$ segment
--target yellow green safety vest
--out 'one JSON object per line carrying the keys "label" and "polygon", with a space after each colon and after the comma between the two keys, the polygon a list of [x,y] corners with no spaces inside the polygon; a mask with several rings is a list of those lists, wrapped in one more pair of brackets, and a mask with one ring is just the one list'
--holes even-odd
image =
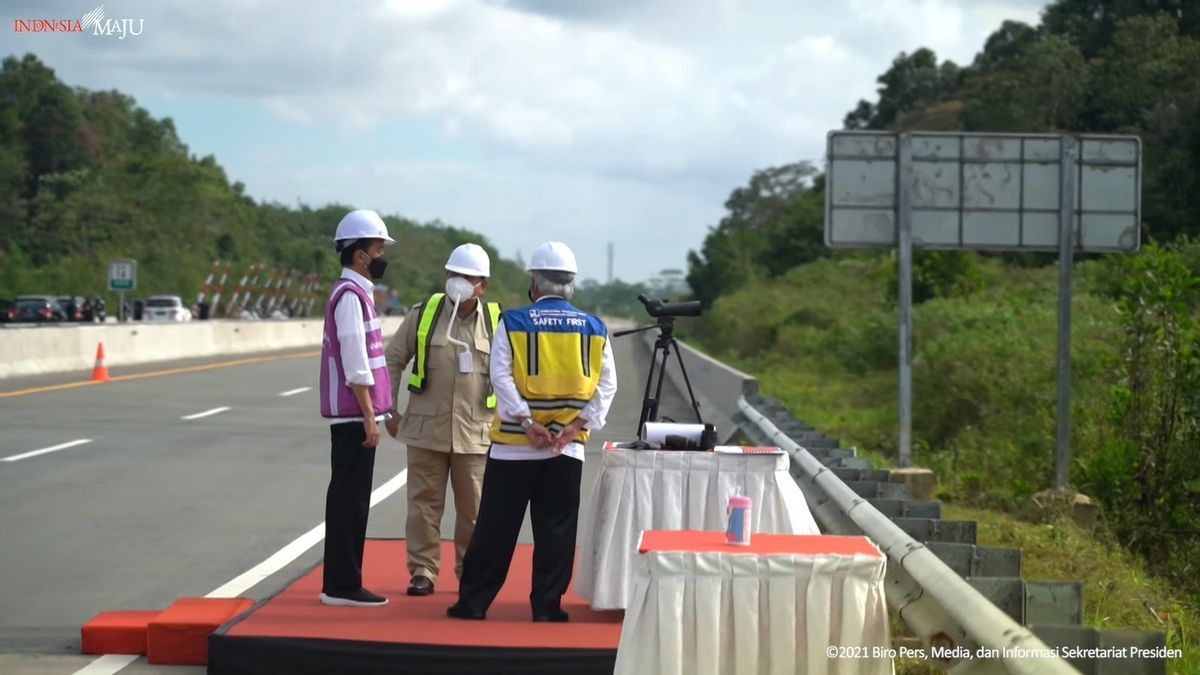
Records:
{"label": "yellow green safety vest", "polygon": [[[526,307],[505,311],[502,317],[512,351],[514,384],[529,406],[531,418],[554,434],[577,418],[595,393],[601,375],[603,354],[608,337],[607,328],[601,320],[576,308],[561,298],[548,298]],[[493,442],[511,445],[525,445],[529,442],[525,432],[515,420],[502,420],[498,414],[493,419],[489,436]],[[589,430],[583,430],[576,439],[580,442],[587,442]]]}
{"label": "yellow green safety vest", "polygon": [[[415,393],[421,393],[425,390],[427,371],[427,357],[433,336],[433,331],[444,305],[445,293],[435,293],[423,304],[419,318],[416,337],[417,350],[408,384],[408,391]],[[501,307],[499,303],[489,302],[485,304],[488,316],[485,325],[489,340],[493,337],[501,315]],[[486,404],[489,409],[494,409],[496,405],[496,398],[494,393],[487,396]]]}

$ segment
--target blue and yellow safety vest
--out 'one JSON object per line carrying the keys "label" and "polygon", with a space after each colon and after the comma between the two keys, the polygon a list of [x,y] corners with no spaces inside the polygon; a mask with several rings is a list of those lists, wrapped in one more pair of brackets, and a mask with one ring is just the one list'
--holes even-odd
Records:
{"label": "blue and yellow safety vest", "polygon": [[[408,385],[409,392],[418,393],[424,392],[427,376],[427,357],[434,333],[433,329],[436,325],[441,312],[445,304],[445,293],[435,293],[423,304],[419,317],[416,338],[416,352]],[[501,314],[501,307],[499,303],[489,302],[486,306],[487,314],[485,325],[489,340],[493,337]],[[490,410],[496,407],[496,396],[490,393],[485,403]]]}
{"label": "blue and yellow safety vest", "polygon": [[[607,328],[601,320],[558,298],[548,298],[526,307],[504,311],[502,317],[512,350],[514,380],[518,391],[529,405],[532,419],[555,433],[577,418],[594,394],[600,378],[603,354],[607,339]],[[514,445],[528,445],[528,438],[518,422],[511,420],[503,420],[497,415],[493,419],[490,437],[493,442]],[[585,429],[576,440],[584,443],[589,436]]]}

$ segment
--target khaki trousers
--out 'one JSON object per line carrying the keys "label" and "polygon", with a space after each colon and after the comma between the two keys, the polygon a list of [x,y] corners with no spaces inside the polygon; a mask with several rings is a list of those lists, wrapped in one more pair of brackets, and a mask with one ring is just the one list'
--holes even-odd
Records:
{"label": "khaki trousers", "polygon": [[447,482],[453,487],[456,516],[454,536],[456,552],[455,575],[461,577],[462,561],[475,526],[480,500],[487,455],[441,452],[409,446],[407,450],[408,477],[407,481],[408,511],[406,526],[406,541],[408,560],[408,570],[411,576],[422,575],[436,581],[440,568],[441,523],[445,506]]}

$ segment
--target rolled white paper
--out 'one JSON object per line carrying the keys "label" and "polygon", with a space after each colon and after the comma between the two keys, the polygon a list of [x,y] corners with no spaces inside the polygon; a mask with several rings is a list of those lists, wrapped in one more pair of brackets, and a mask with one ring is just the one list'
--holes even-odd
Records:
{"label": "rolled white paper", "polygon": [[703,424],[692,424],[647,422],[644,427],[642,440],[652,445],[662,448],[668,447],[675,449],[699,449],[704,428]]}

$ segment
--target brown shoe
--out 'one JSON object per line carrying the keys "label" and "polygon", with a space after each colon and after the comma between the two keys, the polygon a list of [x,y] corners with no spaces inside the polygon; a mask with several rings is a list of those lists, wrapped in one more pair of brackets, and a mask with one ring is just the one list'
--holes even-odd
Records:
{"label": "brown shoe", "polygon": [[435,588],[432,580],[426,576],[418,575],[412,578],[407,590],[407,595],[412,596],[427,596],[433,594]]}

